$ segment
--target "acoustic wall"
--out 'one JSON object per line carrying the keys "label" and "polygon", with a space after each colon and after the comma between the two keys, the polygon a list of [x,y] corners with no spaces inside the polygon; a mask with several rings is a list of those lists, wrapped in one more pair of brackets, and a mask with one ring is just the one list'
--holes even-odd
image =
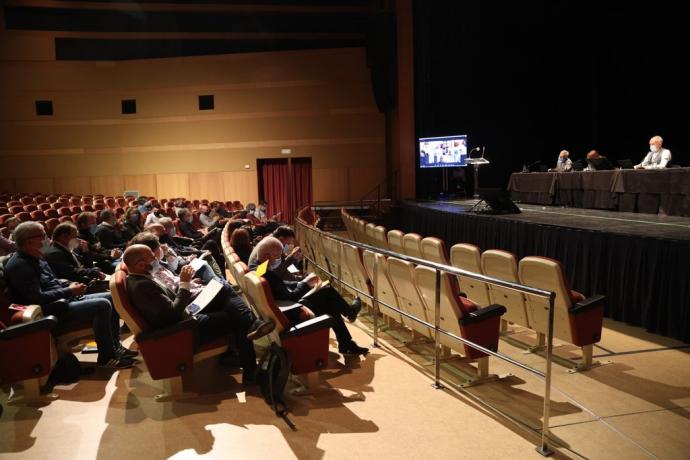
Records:
{"label": "acoustic wall", "polygon": [[[291,149],[291,156],[312,157],[314,200],[357,199],[385,177],[385,123],[374,102],[363,48],[347,48],[111,62],[85,62],[42,60],[0,60],[0,188],[11,191],[121,194],[126,189],[160,197],[184,196],[213,199],[255,201],[258,194],[256,159],[283,156],[281,149]],[[37,116],[35,101],[50,100],[53,104],[53,116]],[[214,95],[214,109],[200,111],[198,102],[201,95]],[[136,99],[136,114],[121,114],[122,100]]]}

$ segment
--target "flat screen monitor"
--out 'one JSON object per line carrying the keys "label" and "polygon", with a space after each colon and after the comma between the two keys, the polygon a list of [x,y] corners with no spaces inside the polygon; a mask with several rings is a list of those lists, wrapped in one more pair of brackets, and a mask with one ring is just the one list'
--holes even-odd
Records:
{"label": "flat screen monitor", "polygon": [[456,135],[450,136],[423,138],[419,138],[419,160],[420,168],[457,167],[462,166],[466,166],[467,154],[467,135]]}

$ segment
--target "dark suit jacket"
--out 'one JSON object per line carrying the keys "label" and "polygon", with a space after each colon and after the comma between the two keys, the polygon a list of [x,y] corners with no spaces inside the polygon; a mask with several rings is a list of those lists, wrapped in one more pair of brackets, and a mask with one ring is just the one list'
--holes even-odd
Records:
{"label": "dark suit jacket", "polygon": [[193,224],[182,220],[179,220],[179,226],[180,230],[185,237],[194,239],[198,239],[203,238],[204,234],[195,228]]}
{"label": "dark suit jacket", "polygon": [[115,229],[106,225],[102,223],[98,227],[96,235],[100,242],[103,248],[108,249],[123,248],[126,243],[122,238],[115,230]]}
{"label": "dark suit jacket", "polygon": [[44,305],[60,299],[74,300],[71,290],[68,287],[69,283],[60,282],[46,261],[29,255],[19,250],[5,263],[5,278],[10,289],[12,301],[22,304],[35,304]]}
{"label": "dark suit jacket", "polygon": [[294,302],[298,302],[305,294],[311,290],[308,283],[300,281],[301,282],[286,281],[282,280],[279,275],[270,270],[262,276],[269,282],[272,294],[275,300],[288,300]]}
{"label": "dark suit jacket", "polygon": [[191,292],[186,289],[178,289],[177,294],[165,286],[144,275],[130,274],[127,278],[127,287],[130,300],[133,305],[152,328],[157,329],[175,324],[189,317],[185,310],[186,306],[191,302]]}
{"label": "dark suit jacket", "polygon": [[53,242],[45,254],[46,260],[56,275],[60,278],[76,282],[81,282],[87,284],[93,279],[97,279],[101,270],[94,268],[88,268],[84,267],[75,255],[66,248],[57,243]]}

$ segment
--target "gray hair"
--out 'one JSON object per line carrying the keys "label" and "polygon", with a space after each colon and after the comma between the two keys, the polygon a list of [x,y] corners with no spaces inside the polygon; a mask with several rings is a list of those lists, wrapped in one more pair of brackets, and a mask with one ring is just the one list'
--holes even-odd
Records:
{"label": "gray hair", "polygon": [[272,250],[278,249],[282,250],[283,245],[280,240],[272,236],[266,236],[258,243],[256,247],[257,253],[257,257],[261,260],[266,254],[270,254]]}
{"label": "gray hair", "polygon": [[36,222],[30,221],[19,223],[19,225],[15,229],[13,233],[13,238],[16,243],[18,247],[23,247],[26,242],[31,238],[36,236],[37,230],[44,231],[44,229],[42,225]]}
{"label": "gray hair", "polygon": [[165,227],[171,227],[174,225],[172,219],[168,217],[163,217],[159,219],[158,218],[158,223],[164,226]]}

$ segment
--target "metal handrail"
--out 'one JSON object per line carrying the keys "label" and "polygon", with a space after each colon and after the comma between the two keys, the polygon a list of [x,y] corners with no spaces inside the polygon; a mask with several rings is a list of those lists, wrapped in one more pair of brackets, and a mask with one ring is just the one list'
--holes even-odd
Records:
{"label": "metal handrail", "polygon": [[[550,456],[553,452],[549,447],[547,440],[549,429],[552,363],[553,345],[553,328],[555,308],[555,296],[554,292],[506,281],[461,269],[390,251],[359,242],[343,238],[310,226],[296,218],[295,225],[304,227],[308,231],[315,231],[323,237],[328,238],[366,250],[435,269],[436,277],[435,302],[435,319],[434,324],[429,323],[397,308],[380,301],[376,297],[376,293],[372,294],[365,292],[343,281],[340,273],[336,274],[331,273],[326,267],[322,267],[305,253],[304,258],[330,276],[337,279],[339,283],[371,299],[375,309],[373,320],[374,345],[378,346],[378,323],[379,303],[416,322],[434,329],[435,367],[435,381],[433,387],[439,389],[444,387],[440,382],[440,334],[443,334],[484,353],[498,358],[544,379],[545,383],[542,431],[541,436],[541,444],[536,449],[542,456]],[[547,299],[549,303],[549,313],[547,335],[546,362],[546,370],[543,372],[519,362],[497,351],[493,351],[448,331],[440,329],[440,288],[441,272],[464,276],[469,278]]]}

